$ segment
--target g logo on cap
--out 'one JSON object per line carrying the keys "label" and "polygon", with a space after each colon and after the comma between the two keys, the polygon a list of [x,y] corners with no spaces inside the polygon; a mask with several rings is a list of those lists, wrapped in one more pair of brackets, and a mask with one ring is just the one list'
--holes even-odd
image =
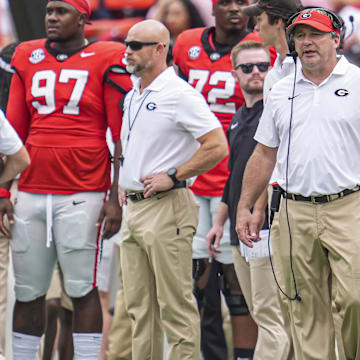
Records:
{"label": "g logo on cap", "polygon": [[305,13],[303,14],[302,14],[300,18],[303,19],[307,19],[311,17],[311,13]]}

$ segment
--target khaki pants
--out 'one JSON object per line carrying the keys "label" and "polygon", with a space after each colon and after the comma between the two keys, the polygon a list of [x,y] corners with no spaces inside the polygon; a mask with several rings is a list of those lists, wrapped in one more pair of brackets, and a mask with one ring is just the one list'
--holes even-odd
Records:
{"label": "khaki pants", "polygon": [[282,312],[280,306],[280,301],[277,287],[273,278],[270,262],[268,257],[251,260],[248,264],[241,254],[239,246],[233,246],[234,263],[237,276],[251,314],[258,327],[258,338],[254,355],[254,360],[286,360],[290,359],[290,339],[284,327],[284,322]]}
{"label": "khaki pants", "polygon": [[[115,244],[115,250],[118,257],[118,274],[121,281],[121,286],[116,295],[115,308],[111,330],[109,336],[109,341],[108,360],[132,360],[132,335],[131,320],[126,311],[124,300],[124,293],[122,283],[122,275],[120,259],[120,247]],[[163,350],[162,348],[154,351],[159,354],[159,360]]]}
{"label": "khaki pants", "polygon": [[[6,318],[7,296],[8,295],[7,290],[8,269],[9,265],[9,258],[10,240],[1,233],[0,236],[0,355],[5,355]],[[11,189],[11,199],[13,202],[17,194],[17,188],[18,180],[14,180]],[[9,229],[8,221],[6,215],[4,219],[5,220],[4,225]]]}
{"label": "khaki pants", "polygon": [[[360,191],[329,203],[315,205],[311,203],[288,200],[288,211],[292,240],[292,262],[298,291],[302,299],[301,303],[297,301],[288,302],[290,311],[292,332],[296,359],[303,360],[332,360],[336,358],[335,351],[335,336],[331,305],[333,297],[340,318],[341,336],[343,341],[346,359],[359,360],[360,356],[360,215],[359,207]],[[288,295],[294,296],[294,283],[291,275],[290,260],[290,239],[285,208],[285,201],[282,201],[279,220],[280,224],[280,244],[275,245],[279,252],[274,255],[279,258],[284,281],[283,288]],[[332,295],[332,278],[335,278],[336,286]]]}
{"label": "khaki pants", "polygon": [[138,202],[129,201],[123,226],[123,242],[121,246],[121,261],[126,309],[132,320],[132,360],[161,359],[158,355],[153,354],[154,349],[160,349],[163,339],[161,327],[165,330],[169,345],[168,360],[200,360],[200,321],[196,303],[192,291],[192,240],[198,223],[198,206],[191,191],[187,189],[175,189]]}
{"label": "khaki pants", "polygon": [[[284,294],[283,295],[279,289],[277,290],[280,301],[279,303],[283,318],[285,331],[286,331],[290,342],[290,349],[288,359],[295,359],[293,343],[291,332],[290,319],[290,312],[289,305],[286,298]],[[280,246],[280,235],[279,216],[279,212],[275,213],[275,214],[271,228],[271,243],[274,254],[280,254],[280,249],[276,247]],[[279,262],[280,257],[274,256],[272,258],[275,276],[279,284],[284,284],[283,275],[281,269],[281,265]],[[269,198],[271,199],[271,195]]]}

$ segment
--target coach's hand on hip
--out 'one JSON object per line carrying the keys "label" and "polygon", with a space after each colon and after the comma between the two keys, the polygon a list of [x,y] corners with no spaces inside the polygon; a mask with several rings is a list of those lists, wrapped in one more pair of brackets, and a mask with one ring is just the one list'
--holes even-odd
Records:
{"label": "coach's hand on hip", "polygon": [[174,186],[174,184],[172,180],[168,175],[167,173],[160,173],[158,174],[152,175],[148,175],[140,179],[141,182],[144,183],[144,197],[147,198],[157,192],[169,190]]}

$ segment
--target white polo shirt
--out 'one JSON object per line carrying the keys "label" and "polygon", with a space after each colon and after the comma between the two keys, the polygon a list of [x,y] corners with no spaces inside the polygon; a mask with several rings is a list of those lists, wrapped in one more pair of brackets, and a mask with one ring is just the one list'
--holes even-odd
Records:
{"label": "white polo shirt", "polygon": [[23,145],[21,141],[16,132],[5,117],[4,113],[0,109],[0,153],[6,155],[12,155],[19,151]]}
{"label": "white polo shirt", "polygon": [[133,79],[134,87],[126,96],[124,103],[123,123],[121,133],[124,160],[120,172],[120,186],[126,190],[143,190],[144,186],[139,179],[144,176],[168,171],[171,167],[178,167],[190,159],[199,148],[200,144],[196,139],[217,128],[221,128],[221,124],[209,108],[202,95],[186,82],[176,75],[172,66],[163,71],[140,95],[140,79]]}
{"label": "white polo shirt", "polygon": [[[329,77],[318,86],[304,77],[301,69],[298,70],[295,92],[289,157],[288,180],[288,192],[305,196],[330,194],[337,193],[347,188],[352,188],[360,183],[360,112],[359,99],[360,69],[350,63],[342,56]],[[255,136],[256,141],[270,147],[279,147],[276,167],[278,183],[282,188],[286,188],[286,166],[289,136],[289,129],[294,76],[290,75],[275,84],[268,99]]]}
{"label": "white polo shirt", "polygon": [[[294,74],[295,70],[295,63],[292,57],[286,56],[282,62],[281,57],[279,53],[277,53],[277,57],[271,69],[266,76],[264,81],[263,94],[263,101],[265,105],[272,89],[276,83],[285,77],[291,74]],[[272,183],[277,182],[277,178],[276,169],[275,169],[270,179],[269,184],[274,184]],[[301,66],[300,62],[297,57],[297,66]]]}
{"label": "white polo shirt", "polygon": [[[264,96],[264,104],[266,103],[272,89],[275,84],[276,83],[283,78],[294,73],[295,69],[295,65],[294,61],[292,57],[286,56],[282,62],[281,57],[279,53],[277,53],[277,57],[272,67],[266,76],[264,82],[263,94]],[[301,66],[300,61],[297,61],[297,66]]]}

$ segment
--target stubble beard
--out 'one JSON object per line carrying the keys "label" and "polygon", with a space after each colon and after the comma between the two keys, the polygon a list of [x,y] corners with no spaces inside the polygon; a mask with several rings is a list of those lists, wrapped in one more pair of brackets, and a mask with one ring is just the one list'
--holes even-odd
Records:
{"label": "stubble beard", "polygon": [[255,95],[263,93],[263,83],[262,81],[261,85],[256,85],[251,86],[249,83],[251,82],[249,81],[246,85],[242,87],[243,91],[251,95]]}

